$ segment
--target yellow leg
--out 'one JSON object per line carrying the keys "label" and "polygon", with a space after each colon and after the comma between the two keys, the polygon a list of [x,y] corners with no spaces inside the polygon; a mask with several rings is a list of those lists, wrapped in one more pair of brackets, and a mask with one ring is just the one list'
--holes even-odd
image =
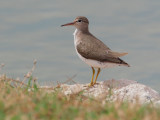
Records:
{"label": "yellow leg", "polygon": [[97,73],[97,74],[95,79],[93,85],[96,84],[96,81],[101,70],[100,69],[99,67]]}
{"label": "yellow leg", "polygon": [[91,82],[89,86],[92,86],[93,84],[93,82],[95,71],[93,67],[91,67],[92,69],[92,73],[93,71]]}

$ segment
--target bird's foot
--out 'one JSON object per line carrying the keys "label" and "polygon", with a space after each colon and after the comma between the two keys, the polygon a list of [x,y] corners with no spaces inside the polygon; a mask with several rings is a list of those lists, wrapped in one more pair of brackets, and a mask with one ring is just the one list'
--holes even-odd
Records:
{"label": "bird's foot", "polygon": [[100,83],[95,83],[94,81],[93,85],[99,84]]}
{"label": "bird's foot", "polygon": [[94,83],[91,83],[87,86],[90,87],[94,86]]}
{"label": "bird's foot", "polygon": [[84,85],[84,87],[89,87],[93,86],[93,82],[91,85],[91,83],[87,85]]}

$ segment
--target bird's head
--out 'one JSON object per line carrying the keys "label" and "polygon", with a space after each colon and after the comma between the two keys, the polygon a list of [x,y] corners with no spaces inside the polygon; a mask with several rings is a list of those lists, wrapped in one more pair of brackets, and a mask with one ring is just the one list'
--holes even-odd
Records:
{"label": "bird's head", "polygon": [[78,29],[80,30],[87,29],[88,31],[88,28],[89,22],[87,18],[83,16],[80,16],[76,17],[76,18],[73,22],[61,25],[61,27],[66,26],[74,26]]}

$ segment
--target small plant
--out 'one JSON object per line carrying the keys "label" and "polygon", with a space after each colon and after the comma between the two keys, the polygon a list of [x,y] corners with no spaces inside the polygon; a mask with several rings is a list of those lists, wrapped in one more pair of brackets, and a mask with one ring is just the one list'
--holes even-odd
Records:
{"label": "small plant", "polygon": [[[10,78],[3,74],[4,75],[0,75],[0,120],[159,120],[160,116],[160,108],[156,107],[156,108],[151,104],[146,105],[134,104],[127,102],[123,102],[118,101],[112,102],[106,100],[105,104],[102,104],[102,101],[89,97],[84,96],[83,93],[85,91],[80,91],[79,93],[70,95],[64,95],[60,86],[60,84],[52,88],[43,89],[39,87],[36,80],[33,76],[33,74],[27,77],[23,81],[17,80]],[[112,97],[112,91],[113,90],[109,89],[109,97]],[[31,74],[33,71],[33,68],[32,70]],[[34,66],[35,68],[35,63]]]}

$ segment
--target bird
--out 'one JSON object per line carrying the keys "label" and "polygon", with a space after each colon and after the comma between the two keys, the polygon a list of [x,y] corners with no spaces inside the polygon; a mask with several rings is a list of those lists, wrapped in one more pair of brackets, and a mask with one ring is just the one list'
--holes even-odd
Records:
{"label": "bird", "polygon": [[[89,86],[93,86],[95,85],[100,72],[101,72],[101,69],[105,68],[109,68],[117,66],[125,66],[130,67],[130,65],[121,59],[119,58],[126,55],[129,53],[123,52],[117,52],[113,51],[106,45],[101,41],[89,32],[89,21],[86,17],[82,16],[77,16],[74,21],[66,24],[61,25],[61,27],[66,26],[74,26],[76,29],[74,33],[73,32],[74,38],[74,43],[76,51],[80,59],[90,66],[92,69],[92,77]],[[97,69],[97,73],[95,79],[94,78],[95,73],[95,69]]]}

